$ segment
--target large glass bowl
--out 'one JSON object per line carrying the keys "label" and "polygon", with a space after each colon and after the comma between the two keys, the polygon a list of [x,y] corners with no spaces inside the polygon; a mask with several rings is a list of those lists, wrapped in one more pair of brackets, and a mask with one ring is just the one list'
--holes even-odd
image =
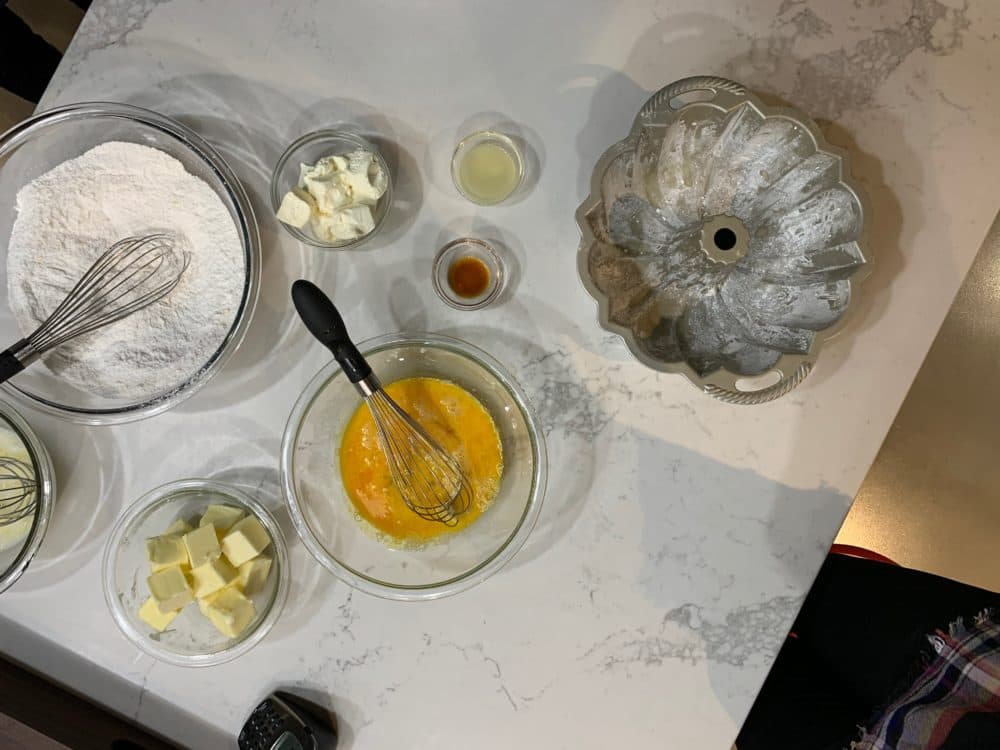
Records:
{"label": "large glass bowl", "polygon": [[205,182],[216,192],[231,215],[245,254],[245,276],[239,309],[225,338],[207,361],[186,379],[147,399],[137,400],[108,398],[89,393],[70,385],[37,363],[1,386],[14,398],[56,416],[87,424],[111,424],[133,421],[161,413],[189,397],[206,384],[238,348],[247,331],[257,299],[260,280],[260,242],[255,218],[247,195],[234,173],[215,149],[190,129],[167,117],[145,109],[122,104],[97,102],[76,104],[49,110],[20,123],[0,136],[0,328],[9,338],[8,345],[20,338],[20,330],[10,308],[7,274],[7,246],[16,215],[15,198],[20,188],[44,172],[107,141],[125,141],[154,147],[179,160],[187,171]]}
{"label": "large glass bowl", "polygon": [[[114,620],[123,633],[133,644],[154,657],[179,666],[212,666],[229,661],[241,655],[260,642],[274,624],[285,603],[290,579],[288,552],[277,521],[260,503],[236,488],[210,480],[190,479],[173,482],[148,492],[125,511],[112,530],[103,558],[103,577],[105,598]],[[200,611],[197,603],[190,603],[162,633],[154,632],[137,614],[149,594],[146,581],[149,571],[145,543],[146,539],[163,533],[171,523],[180,519],[189,521],[202,515],[209,504],[234,505],[259,519],[269,534],[272,543],[265,553],[272,557],[272,565],[265,586],[250,597],[258,615],[241,635],[233,640],[220,633]]]}
{"label": "large glass bowl", "polygon": [[50,457],[44,445],[17,411],[4,402],[0,401],[0,443],[9,446],[1,452],[5,453],[11,449],[19,455],[26,453],[31,472],[36,482],[36,510],[26,534],[20,538],[13,537],[8,544],[4,532],[12,529],[0,529],[0,592],[5,591],[24,573],[42,543],[52,511],[56,489],[54,472]]}
{"label": "large glass bowl", "polygon": [[305,545],[322,565],[345,582],[372,595],[401,600],[432,599],[460,592],[488,578],[510,560],[527,539],[540,511],[546,483],[547,465],[543,435],[537,419],[520,387],[499,363],[483,351],[460,340],[432,334],[393,334],[369,340],[358,346],[384,384],[410,377],[432,377],[450,380],[473,394],[491,414],[500,434],[504,459],[504,470],[498,495],[479,519],[461,531],[443,535],[421,547],[392,546],[380,540],[356,514],[342,484],[338,456],[341,438],[349,420],[362,401],[335,361],[327,365],[309,383],[293,409],[284,434],[281,460],[282,482],[294,524]]}

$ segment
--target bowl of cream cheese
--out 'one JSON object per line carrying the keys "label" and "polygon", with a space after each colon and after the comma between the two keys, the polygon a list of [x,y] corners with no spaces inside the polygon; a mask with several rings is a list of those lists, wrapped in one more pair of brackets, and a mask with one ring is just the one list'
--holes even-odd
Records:
{"label": "bowl of cream cheese", "polygon": [[392,181],[387,164],[373,143],[355,134],[336,130],[321,130],[304,135],[292,143],[280,157],[273,172],[270,187],[271,204],[279,223],[295,238],[309,245],[329,249],[344,249],[358,246],[375,235],[384,223],[392,204]]}

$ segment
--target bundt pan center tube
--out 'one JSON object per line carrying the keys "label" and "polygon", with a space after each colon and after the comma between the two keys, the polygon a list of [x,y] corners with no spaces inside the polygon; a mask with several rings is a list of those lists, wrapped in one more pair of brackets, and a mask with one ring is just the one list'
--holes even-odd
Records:
{"label": "bundt pan center tube", "polygon": [[823,343],[841,328],[871,263],[866,235],[867,201],[850,176],[846,153],[828,144],[812,120],[793,110],[766,106],[742,85],[722,78],[701,76],[680,80],[656,92],[639,111],[627,138],[611,147],[599,160],[591,180],[591,194],[576,213],[583,237],[578,257],[579,273],[589,293],[598,301],[600,326],[621,336],[637,359],[655,370],[683,374],[700,389],[731,404],[760,404],[787,394],[809,374]]}

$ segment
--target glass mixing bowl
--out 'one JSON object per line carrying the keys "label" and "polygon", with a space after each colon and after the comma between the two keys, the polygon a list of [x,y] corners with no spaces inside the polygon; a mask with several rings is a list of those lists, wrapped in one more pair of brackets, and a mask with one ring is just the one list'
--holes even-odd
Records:
{"label": "glass mixing bowl", "polygon": [[[133,644],[154,657],[179,666],[211,666],[232,660],[259,643],[275,623],[285,603],[289,584],[289,562],[285,542],[276,520],[260,503],[236,488],[208,480],[190,479],[177,481],[154,489],[141,497],[122,514],[111,533],[103,558],[103,577],[105,598],[114,620],[123,633]],[[209,504],[234,505],[257,517],[270,535],[272,545],[264,552],[272,556],[272,565],[265,586],[251,596],[257,616],[239,637],[231,639],[220,633],[200,611],[197,603],[188,604],[162,633],[154,632],[137,614],[149,594],[146,579],[150,571],[144,540],[163,533],[171,523],[179,519],[190,521],[204,513]]]}
{"label": "glass mixing bowl", "polygon": [[205,181],[217,193],[232,217],[245,254],[245,277],[239,310],[219,347],[196,373],[153,397],[139,401],[103,397],[76,388],[36,363],[1,386],[14,398],[53,415],[88,424],[111,424],[133,421],[161,413],[196,393],[225,363],[240,345],[250,324],[260,285],[260,242],[255,218],[247,195],[234,173],[215,149],[190,129],[161,114],[129,105],[99,102],[75,104],[49,110],[20,123],[0,136],[0,328],[11,339],[2,345],[14,344],[20,330],[10,308],[6,260],[7,246],[16,214],[16,194],[21,187],[48,170],[106,141],[126,141],[154,147],[179,160],[187,171]]}
{"label": "glass mixing bowl", "polygon": [[12,533],[12,527],[0,527],[0,592],[5,591],[24,573],[41,544],[52,512],[55,494],[55,479],[53,467],[47,450],[27,423],[14,408],[0,400],[0,454],[17,458],[30,466],[30,472],[37,482],[35,514],[23,537],[19,533]]}
{"label": "glass mixing bowl", "polygon": [[460,340],[432,334],[393,334],[365,341],[358,347],[384,384],[410,377],[435,377],[455,382],[475,396],[491,414],[500,434],[505,466],[498,495],[480,518],[463,530],[442,536],[418,548],[387,545],[356,514],[341,481],[338,456],[341,437],[350,418],[363,401],[335,361],[327,365],[310,382],[294,406],[284,434],[281,459],[282,481],[294,524],[305,545],[322,565],[348,584],[373,595],[400,600],[432,599],[454,594],[483,581],[505,565],[524,544],[540,513],[546,483],[547,460],[541,427],[521,388],[499,363],[483,351]]}

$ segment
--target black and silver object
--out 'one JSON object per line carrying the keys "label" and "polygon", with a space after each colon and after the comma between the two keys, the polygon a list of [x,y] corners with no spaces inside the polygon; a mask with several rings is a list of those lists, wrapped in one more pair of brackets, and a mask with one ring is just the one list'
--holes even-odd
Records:
{"label": "black and silver object", "polygon": [[280,691],[271,695],[254,708],[240,732],[238,739],[239,750],[332,750],[337,746],[338,736],[335,717],[309,702],[292,694]]}
{"label": "black and silver object", "polygon": [[165,297],[177,286],[191,259],[187,252],[177,248],[173,240],[166,234],[152,234],[144,236],[131,237],[118,241],[102,254],[84,274],[59,305],[35,331],[0,353],[0,383],[8,380],[49,351],[71,340],[122,319]]}
{"label": "black and silver object", "polygon": [[404,410],[387,394],[368,363],[351,340],[339,312],[326,295],[310,281],[298,280],[292,286],[292,299],[300,317],[313,336],[329,349],[349,380],[356,388],[370,409],[376,428],[380,446],[386,458],[394,484],[408,508],[424,519],[451,525],[457,524],[459,517],[471,507],[474,495],[471,485],[458,460],[444,449]]}

